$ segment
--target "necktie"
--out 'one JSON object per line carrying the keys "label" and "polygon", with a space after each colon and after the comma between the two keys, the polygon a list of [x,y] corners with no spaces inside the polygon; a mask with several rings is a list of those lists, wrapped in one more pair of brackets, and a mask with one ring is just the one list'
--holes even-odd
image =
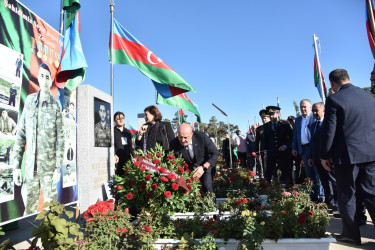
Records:
{"label": "necktie", "polygon": [[315,125],[314,135],[316,132],[318,128],[319,130],[320,125],[320,121],[318,119],[316,126]]}
{"label": "necktie", "polygon": [[189,155],[192,161],[193,161],[194,157],[194,154],[193,147],[190,143],[188,146]]}

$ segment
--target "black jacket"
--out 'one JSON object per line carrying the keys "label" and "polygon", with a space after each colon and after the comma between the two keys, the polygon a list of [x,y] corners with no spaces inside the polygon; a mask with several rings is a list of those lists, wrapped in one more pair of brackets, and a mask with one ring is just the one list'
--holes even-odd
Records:
{"label": "black jacket", "polygon": [[[157,121],[154,125],[148,124],[148,128],[145,134],[147,135],[146,144],[146,150],[155,149],[156,143],[162,145],[164,150],[168,151],[169,149],[169,145],[171,140],[175,138],[175,135],[172,129],[170,122],[167,122]],[[144,139],[145,135],[144,134],[140,140],[136,140],[135,143],[137,147],[143,150],[144,144]]]}

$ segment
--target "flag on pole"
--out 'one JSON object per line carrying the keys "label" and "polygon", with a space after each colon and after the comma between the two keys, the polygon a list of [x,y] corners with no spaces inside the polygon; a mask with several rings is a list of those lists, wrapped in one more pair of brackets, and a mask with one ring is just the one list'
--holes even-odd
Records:
{"label": "flag on pole", "polygon": [[280,107],[280,101],[278,96],[277,99],[277,107]]}
{"label": "flag on pole", "polygon": [[[174,96],[189,91],[196,92],[194,88],[188,83],[177,73],[159,58],[151,51],[142,44],[114,19],[113,46],[113,52],[114,56],[113,61],[114,64],[128,64],[134,66],[153,81],[155,87],[162,96],[166,98]],[[111,57],[110,52],[108,57]],[[160,85],[166,85],[166,87]]]}
{"label": "flag on pole", "polygon": [[[66,19],[66,27],[64,39],[64,44],[61,52],[60,63],[56,76],[55,81],[57,88],[63,88],[65,87],[72,91],[84,81],[85,77],[85,71],[87,67],[87,63],[83,52],[79,34],[80,32],[80,15],[78,11],[80,7],[79,0],[64,0],[64,4],[63,8],[66,10],[67,21]],[[68,15],[71,19],[68,20]],[[73,4],[71,5],[65,5],[67,4]]]}
{"label": "flag on pole", "polygon": [[[317,61],[317,57],[315,53],[314,60],[314,80],[315,86],[318,90],[320,96],[324,101],[328,96],[328,89],[327,89],[323,74],[321,67],[320,70]],[[322,79],[321,80],[322,84],[320,84],[320,80],[319,71],[320,71]],[[323,92],[322,89],[321,89],[322,87],[320,86],[323,86]],[[323,94],[324,92],[324,98],[323,96],[322,92]]]}
{"label": "flag on pole", "polygon": [[375,43],[374,39],[375,34],[374,13],[374,0],[366,0],[366,26],[369,43],[374,59],[375,57]]}
{"label": "flag on pole", "polygon": [[135,129],[129,124],[128,123],[129,127],[129,132],[130,130],[131,134],[135,135],[138,131]]}
{"label": "flag on pole", "polygon": [[195,114],[199,119],[200,122],[200,115],[196,108],[193,104],[191,100],[187,97],[185,93],[172,97],[168,98],[163,98],[158,92],[157,99],[157,104],[162,104],[171,106],[187,110]]}
{"label": "flag on pole", "polygon": [[180,114],[179,116],[180,124],[187,122],[186,121],[183,110],[181,108],[179,112]]}

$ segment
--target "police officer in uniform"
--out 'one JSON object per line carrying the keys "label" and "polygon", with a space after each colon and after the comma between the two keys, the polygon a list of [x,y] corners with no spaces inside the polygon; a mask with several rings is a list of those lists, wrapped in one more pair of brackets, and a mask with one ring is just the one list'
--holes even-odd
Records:
{"label": "police officer in uniform", "polygon": [[270,121],[270,118],[267,110],[263,109],[261,110],[260,110],[259,114],[262,120],[263,125],[257,127],[256,131],[255,150],[257,157],[261,158],[260,159],[260,163],[262,171],[262,176],[259,177],[262,178],[263,178],[264,172],[265,174],[266,164],[264,158],[264,143],[263,139],[264,135],[264,125]]}
{"label": "police officer in uniform", "polygon": [[265,177],[268,182],[272,182],[271,181],[272,176],[276,169],[276,164],[282,173],[281,180],[289,187],[293,185],[292,170],[290,163],[290,150],[293,138],[293,132],[289,124],[280,122],[279,119],[280,108],[275,106],[268,106],[266,108],[270,116],[271,122],[264,125],[264,137],[265,157],[267,164]]}

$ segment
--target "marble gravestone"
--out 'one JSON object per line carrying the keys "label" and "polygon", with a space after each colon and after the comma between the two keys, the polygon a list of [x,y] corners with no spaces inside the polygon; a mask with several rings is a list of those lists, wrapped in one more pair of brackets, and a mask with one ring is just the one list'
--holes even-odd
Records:
{"label": "marble gravestone", "polygon": [[[113,130],[112,97],[109,95],[89,85],[82,85],[77,88],[77,152],[78,186],[78,192],[79,200],[78,204],[81,215],[91,205],[96,203],[98,199],[101,200],[105,200],[109,198],[108,186],[108,182],[114,174],[114,157],[113,134]],[[111,129],[111,140],[110,147],[95,147],[95,135],[94,131],[95,123],[95,116],[94,99],[96,103],[99,100],[109,104],[105,107],[110,111],[106,110],[106,121],[108,121]]]}

